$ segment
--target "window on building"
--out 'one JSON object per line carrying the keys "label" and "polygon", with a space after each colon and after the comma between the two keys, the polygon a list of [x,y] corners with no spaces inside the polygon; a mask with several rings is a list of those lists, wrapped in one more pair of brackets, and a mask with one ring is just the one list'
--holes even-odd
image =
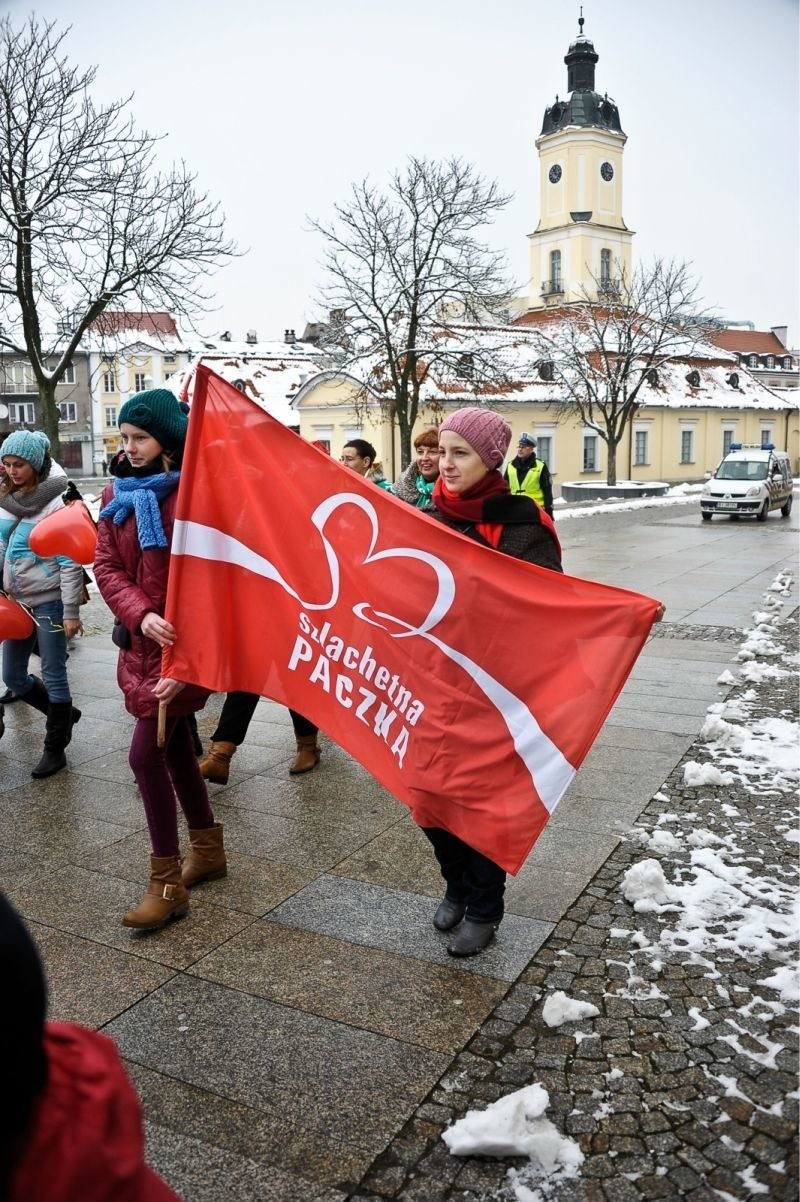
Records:
{"label": "window on building", "polygon": [[168,381],[175,373],[171,372],[165,372],[164,375],[164,382]]}
{"label": "window on building", "polygon": [[734,431],[731,429],[723,430],[723,444],[722,453],[725,457],[730,451],[731,444],[734,440]]}
{"label": "window on building", "polygon": [[694,431],[687,429],[681,431],[681,448],[680,463],[687,464],[694,462],[693,447]]}
{"label": "window on building", "polygon": [[773,443],[772,428],[762,428],[760,434],[760,445],[762,446]]}
{"label": "window on building", "polygon": [[60,417],[59,422],[75,423],[77,420],[77,405],[73,402],[59,402],[58,406]]}
{"label": "window on building", "polygon": [[792,358],[789,356],[785,356],[783,359],[783,368],[789,371],[792,367]]}
{"label": "window on building", "polygon": [[9,365],[6,369],[6,374],[11,386],[10,391],[18,393],[39,393],[32,367],[29,363],[17,362]]}
{"label": "window on building", "polygon": [[635,431],[634,464],[638,466],[646,465],[648,462],[648,432],[644,430]]}
{"label": "window on building", "polygon": [[176,361],[176,356],[173,354],[165,354],[163,357],[164,364],[174,365]]}
{"label": "window on building", "polygon": [[9,422],[12,424],[22,424],[35,425],[35,407],[33,403],[9,403]]}
{"label": "window on building", "polygon": [[584,435],[583,442],[583,472],[594,472],[598,470],[598,437],[595,435]]}
{"label": "window on building", "polygon": [[144,391],[146,388],[146,376],[144,372],[136,372],[134,375],[134,391],[138,393]]}
{"label": "window on building", "polygon": [[116,384],[115,373],[112,371],[107,371],[103,373],[103,391],[106,393],[112,393],[116,392]]}
{"label": "window on building", "polygon": [[773,369],[775,366],[775,355],[767,355],[766,358],[765,365],[767,369]]}
{"label": "window on building", "polygon": [[550,277],[551,287],[553,291],[559,291],[561,287],[561,254],[560,250],[555,250],[550,253]]}
{"label": "window on building", "polygon": [[66,367],[61,383],[74,385],[75,381],[75,372],[74,365],[70,364]]}
{"label": "window on building", "polygon": [[750,354],[747,359],[747,366],[750,368],[758,368],[758,356],[755,354]]}
{"label": "window on building", "polygon": [[460,354],[457,362],[456,373],[459,378],[471,380],[474,379],[475,372],[474,357],[471,353]]}
{"label": "window on building", "polygon": [[117,407],[110,405],[105,407],[105,425],[107,428],[116,427],[117,423]]}
{"label": "window on building", "polygon": [[610,249],[601,249],[600,256],[600,280],[601,284],[606,284],[610,283],[611,277],[611,253]]}
{"label": "window on building", "polygon": [[552,436],[548,435],[542,435],[536,434],[537,444],[536,453],[538,458],[546,464],[550,469],[552,466],[552,455],[553,451]]}

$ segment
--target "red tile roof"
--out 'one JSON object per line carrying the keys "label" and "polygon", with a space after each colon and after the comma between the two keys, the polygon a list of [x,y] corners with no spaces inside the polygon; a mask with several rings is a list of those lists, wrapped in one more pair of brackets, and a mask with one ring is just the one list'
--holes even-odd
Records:
{"label": "red tile roof", "polygon": [[165,311],[129,312],[104,311],[91,325],[105,334],[114,334],[129,330],[138,330],[159,337],[178,337],[178,332],[173,317]]}
{"label": "red tile roof", "polygon": [[742,354],[749,354],[785,356],[788,352],[787,348],[772,331],[765,332],[735,329],[723,329],[712,334],[709,340],[724,349]]}

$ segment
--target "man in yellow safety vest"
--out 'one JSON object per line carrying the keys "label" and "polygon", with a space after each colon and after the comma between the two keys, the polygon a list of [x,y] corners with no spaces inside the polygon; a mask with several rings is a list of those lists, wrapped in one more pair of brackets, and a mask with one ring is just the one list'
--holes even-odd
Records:
{"label": "man in yellow safety vest", "polygon": [[504,475],[513,494],[522,494],[530,497],[553,518],[553,508],[552,479],[547,465],[536,456],[536,441],[528,432],[523,432],[519,437],[516,457],[506,467]]}

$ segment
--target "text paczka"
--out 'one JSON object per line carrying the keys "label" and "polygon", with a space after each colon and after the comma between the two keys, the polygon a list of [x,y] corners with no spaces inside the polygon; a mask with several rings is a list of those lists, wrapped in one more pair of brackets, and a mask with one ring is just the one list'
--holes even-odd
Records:
{"label": "text paczka", "polygon": [[[288,663],[290,671],[299,671],[302,665],[308,665],[308,683],[319,684],[326,693],[333,695],[344,709],[354,709],[354,716],[370,728],[374,734],[385,742],[402,767],[410,736],[408,727],[414,727],[424,711],[424,705],[401,684],[399,677],[373,658],[371,645],[360,649],[331,634],[331,624],[327,621],[319,630],[302,611],[299,616],[300,633],[296,638]],[[332,665],[342,665],[351,675],[332,669]]]}

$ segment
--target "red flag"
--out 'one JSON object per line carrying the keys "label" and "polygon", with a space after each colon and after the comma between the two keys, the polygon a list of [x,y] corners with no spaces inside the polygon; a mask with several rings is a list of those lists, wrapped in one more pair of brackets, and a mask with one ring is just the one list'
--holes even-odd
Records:
{"label": "red flag", "polygon": [[410,808],[420,826],[443,826],[511,872],[517,872],[591,745],[644,643],[660,604],[649,597],[548,571],[498,553],[450,530],[347,469],[291,432],[230,385],[201,366],[197,375],[177,507],[166,615],[179,634],[164,662],[164,674],[218,691],[244,690],[272,698],[307,716]]}

